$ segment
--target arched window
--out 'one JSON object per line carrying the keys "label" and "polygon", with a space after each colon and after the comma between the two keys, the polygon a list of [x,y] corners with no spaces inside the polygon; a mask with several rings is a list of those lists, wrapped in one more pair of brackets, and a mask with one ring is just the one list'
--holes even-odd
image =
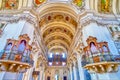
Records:
{"label": "arched window", "polygon": [[97,53],[98,51],[94,42],[91,42],[90,45],[90,49],[92,53]]}
{"label": "arched window", "polygon": [[47,80],[50,80],[50,76],[49,77],[48,75]]}
{"label": "arched window", "polygon": [[22,40],[19,45],[18,48],[19,53],[20,52],[24,52],[26,45],[26,41],[24,40]]}
{"label": "arched window", "polygon": [[65,76],[64,75],[63,80],[67,80],[67,76]]}
{"label": "arched window", "polygon": [[5,51],[10,51],[12,47],[12,43],[8,43],[5,49]]}
{"label": "arched window", "polygon": [[59,77],[57,73],[55,76],[55,80],[59,80]]}
{"label": "arched window", "polygon": [[104,45],[102,46],[103,52],[108,52],[108,48]]}

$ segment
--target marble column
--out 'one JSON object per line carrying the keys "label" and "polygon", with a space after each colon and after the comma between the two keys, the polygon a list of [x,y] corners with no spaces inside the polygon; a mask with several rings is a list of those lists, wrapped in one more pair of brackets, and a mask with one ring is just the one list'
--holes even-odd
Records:
{"label": "marble column", "polygon": [[74,79],[73,78],[72,73],[72,66],[71,63],[69,68],[70,70],[70,80]]}
{"label": "marble column", "polygon": [[73,64],[74,64],[73,68],[74,74],[74,80],[77,80],[77,76],[76,72],[77,74],[76,69],[76,64],[74,60]]}
{"label": "marble column", "polygon": [[42,77],[43,71],[40,71],[40,80],[42,80]]}
{"label": "marble column", "polygon": [[44,80],[45,78],[45,74],[44,70],[45,72],[45,67],[43,66],[41,71],[41,75],[40,80]]}
{"label": "marble column", "polygon": [[78,53],[77,54],[77,59],[79,72],[80,80],[85,80],[83,67],[82,66],[82,62],[81,64],[82,60],[82,56]]}

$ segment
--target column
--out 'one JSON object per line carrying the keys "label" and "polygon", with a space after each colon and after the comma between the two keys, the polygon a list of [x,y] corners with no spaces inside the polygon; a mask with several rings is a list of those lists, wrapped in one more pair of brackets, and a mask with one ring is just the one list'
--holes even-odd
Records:
{"label": "column", "polygon": [[43,73],[44,71],[42,69],[40,76],[41,76],[40,79],[41,80],[43,80]]}
{"label": "column", "polygon": [[44,70],[45,72],[45,67],[44,66],[40,67],[42,68],[40,80],[44,80],[45,78],[45,74]]}
{"label": "column", "polygon": [[42,77],[43,71],[40,71],[40,80],[42,80]]}
{"label": "column", "polygon": [[72,79],[74,80],[74,74],[73,63],[72,66],[72,76],[73,78]]}
{"label": "column", "polygon": [[77,62],[76,70],[77,74],[76,72],[77,76],[77,80],[80,80],[80,75],[78,67],[78,63]]}
{"label": "column", "polygon": [[77,59],[79,72],[80,80],[85,80],[84,75],[83,67],[82,66],[82,62],[81,64],[82,60],[82,55],[81,57],[79,53],[77,53]]}
{"label": "column", "polygon": [[77,80],[77,75],[76,72],[77,74],[76,69],[76,65],[75,61],[73,61],[74,67],[73,65],[74,76],[74,80]]}
{"label": "column", "polygon": [[73,78],[72,73],[72,66],[71,63],[69,68],[70,70],[70,80],[74,79]]}
{"label": "column", "polygon": [[43,80],[45,80],[45,72],[43,72]]}

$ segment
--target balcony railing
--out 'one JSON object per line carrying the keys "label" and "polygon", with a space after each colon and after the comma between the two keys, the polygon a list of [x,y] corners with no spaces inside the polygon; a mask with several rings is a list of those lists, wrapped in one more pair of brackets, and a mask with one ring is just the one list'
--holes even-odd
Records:
{"label": "balcony railing", "polygon": [[1,52],[0,53],[0,59],[3,60],[10,60],[17,61],[21,62],[28,63],[31,65],[33,65],[33,61],[30,56],[31,55],[26,53],[25,56],[23,52],[15,51],[3,51]]}
{"label": "balcony railing", "polygon": [[90,57],[83,58],[82,65],[83,67],[87,69],[91,72],[102,73],[106,73],[107,71],[107,73],[111,72],[115,72],[118,71],[118,65],[120,65],[120,55],[115,55],[105,54],[101,54],[103,55],[98,55]]}
{"label": "balcony railing", "polygon": [[83,67],[84,66],[88,64],[98,63],[103,62],[120,62],[120,55],[114,55],[106,54],[104,55],[103,53],[102,55],[98,55],[90,57],[87,57],[83,58],[82,63]]}
{"label": "balcony railing", "polygon": [[27,69],[31,67],[32,65],[33,67],[34,60],[33,62],[31,54],[27,53],[25,53],[17,51],[1,51],[0,54],[0,69],[1,71],[16,72],[25,72],[26,70]]}

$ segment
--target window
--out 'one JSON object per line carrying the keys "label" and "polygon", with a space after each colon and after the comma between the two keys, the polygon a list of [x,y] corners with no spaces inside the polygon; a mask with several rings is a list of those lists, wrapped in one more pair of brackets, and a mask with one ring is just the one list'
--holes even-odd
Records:
{"label": "window", "polygon": [[49,66],[52,66],[52,62],[49,62]]}
{"label": "window", "polygon": [[119,31],[117,26],[116,28],[115,26],[115,31]]}
{"label": "window", "polygon": [[0,23],[0,29],[2,29],[3,28],[5,24],[4,23]]}
{"label": "window", "polygon": [[52,52],[51,54],[50,52],[49,57],[52,58],[53,56]]}
{"label": "window", "polygon": [[57,53],[56,51],[56,55],[59,55],[58,51]]}
{"label": "window", "polygon": [[19,47],[18,45],[18,50],[19,52],[23,52],[25,49],[26,45],[26,41],[24,40],[23,39],[20,43]]}
{"label": "window", "polygon": [[104,52],[108,52],[108,50],[106,46],[104,44],[102,47]]}
{"label": "window", "polygon": [[64,75],[63,80],[67,80],[67,77],[65,76]]}
{"label": "window", "polygon": [[59,76],[56,74],[55,76],[55,80],[59,80]]}
{"label": "window", "polygon": [[113,31],[112,27],[109,27],[110,32],[114,32]]}
{"label": "window", "polygon": [[12,43],[8,43],[5,49],[5,51],[10,51],[12,47]]}
{"label": "window", "polygon": [[90,44],[90,48],[92,53],[97,53],[98,51],[94,42],[91,42]]}
{"label": "window", "polygon": [[62,53],[62,58],[66,58],[66,57],[65,53]]}
{"label": "window", "polygon": [[48,75],[47,80],[50,80],[50,76],[49,77]]}

